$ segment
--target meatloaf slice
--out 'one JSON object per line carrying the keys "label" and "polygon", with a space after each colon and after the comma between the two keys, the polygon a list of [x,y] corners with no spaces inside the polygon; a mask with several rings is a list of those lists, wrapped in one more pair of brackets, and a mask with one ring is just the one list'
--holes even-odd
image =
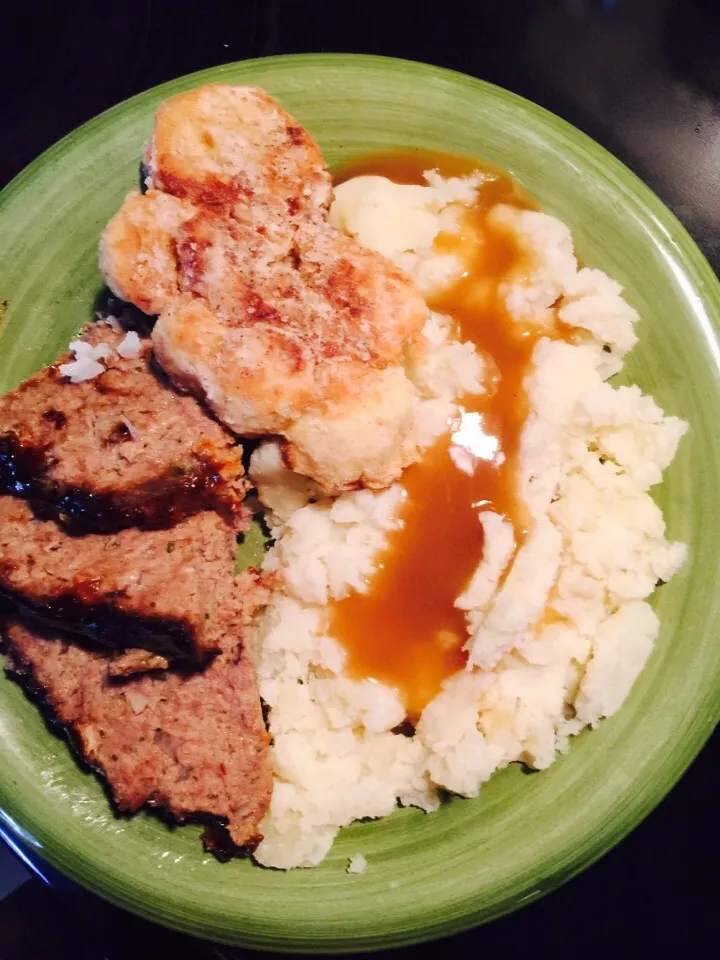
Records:
{"label": "meatloaf slice", "polygon": [[236,545],[235,531],[220,514],[210,511],[195,514],[168,531],[129,529],[110,535],[69,536],[55,522],[37,520],[26,502],[10,497],[0,497],[0,593],[41,621],[123,650],[141,648],[199,664],[220,649],[228,603],[232,600]]}
{"label": "meatloaf slice", "polygon": [[242,450],[233,436],[217,423],[195,399],[178,393],[154,367],[150,339],[133,333],[128,340],[123,329],[105,322],[89,324],[80,336],[83,342],[100,349],[99,375],[74,383],[60,368],[72,359],[66,355],[0,399],[0,493],[24,497],[41,509],[42,515],[56,519],[75,532],[113,532],[132,526],[167,528],[200,509],[219,508],[244,520],[242,504],[245,488],[241,458]]}
{"label": "meatloaf slice", "polygon": [[267,809],[272,791],[272,772],[253,663],[237,629],[226,633],[221,654],[204,671],[185,675],[173,671],[117,682],[108,673],[108,656],[65,641],[60,635],[39,633],[16,621],[5,628],[9,668],[44,701],[54,720],[65,727],[78,753],[106,780],[118,811],[132,813],[144,805],[164,809],[177,821],[200,820],[208,823],[204,844],[222,859],[260,841],[259,824]]}

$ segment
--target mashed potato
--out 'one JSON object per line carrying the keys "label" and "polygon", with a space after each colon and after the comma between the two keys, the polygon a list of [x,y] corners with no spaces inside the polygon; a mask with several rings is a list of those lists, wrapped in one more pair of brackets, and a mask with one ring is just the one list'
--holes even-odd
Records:
{"label": "mashed potato", "polygon": [[[393,732],[406,713],[396,690],[371,681],[353,681],[344,675],[345,649],[328,634],[327,603],[364,589],[405,495],[400,483],[378,494],[359,490],[329,501],[283,467],[277,447],[268,442],[253,455],[250,472],[269,508],[276,542],[264,565],[280,582],[259,629],[261,694],[269,705],[276,782],[256,859],[278,868],[315,865],[325,857],[339,829],[356,819],[388,815],[398,803],[436,811],[440,789],[472,797],[495,771],[516,760],[542,770],[567,746],[569,737],[618,710],[651,652],[660,625],[647,600],[659,580],[667,581],[684,562],[685,546],[666,541],[663,515],[648,493],[671,461],[687,425],[663,412],[636,387],[615,388],[606,382],[635,342],[635,311],[622,299],[620,287],[597,269],[578,269],[568,228],[544,214],[497,206],[490,215],[532,256],[533,271],[504,278],[500,290],[516,322],[572,332],[572,341],[540,338],[526,384],[531,412],[523,431],[520,455],[520,487],[532,521],[530,532],[518,550],[510,522],[491,512],[478,514],[486,537],[482,561],[456,604],[468,618],[468,668],[450,678],[425,709],[411,739]],[[460,212],[475,182],[431,177],[427,186],[401,187],[376,177],[357,178],[339,188],[332,215],[335,222],[409,271],[426,294],[455,281],[459,265],[433,252],[436,234],[458,228]],[[484,389],[485,366],[472,345],[455,342],[448,319],[431,314],[425,329],[427,349],[407,361],[416,390],[416,418],[426,444],[443,432],[457,396]]]}
{"label": "mashed potato", "polygon": [[455,254],[437,255],[433,244],[440,233],[457,233],[464,210],[474,201],[475,188],[486,176],[480,173],[468,178],[443,178],[430,170],[426,175],[428,186],[398,184],[380,176],[360,176],[340,185],[335,192],[335,199],[330,214],[330,222],[341,230],[354,236],[363,244],[388,257],[412,277],[419,290],[427,297],[452,284],[460,277],[464,269],[463,261]]}

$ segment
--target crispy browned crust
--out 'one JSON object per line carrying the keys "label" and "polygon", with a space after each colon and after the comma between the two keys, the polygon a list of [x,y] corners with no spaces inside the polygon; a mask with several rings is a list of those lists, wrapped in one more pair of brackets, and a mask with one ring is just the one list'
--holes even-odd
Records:
{"label": "crispy browned crust", "polygon": [[[101,241],[101,264],[112,290],[136,305],[160,313],[152,336],[158,360],[179,387],[204,399],[224,423],[241,436],[283,435],[294,450],[293,458],[327,493],[359,486],[387,487],[417,455],[413,416],[408,414],[415,395],[403,367],[405,349],[419,337],[428,309],[408,277],[385,258],[362,247],[329,225],[330,181],[320,151],[307,133],[262,90],[214,84],[175,97],[160,107],[145,158],[151,187],[145,195],[132,194],[109,224]],[[376,405],[381,425],[377,431],[372,406],[363,422],[357,422],[356,409],[384,389],[386,371],[393,371],[397,403]],[[357,455],[350,463],[339,440],[349,434]]]}
{"label": "crispy browned crust", "polygon": [[[173,196],[203,206],[235,205],[252,220],[252,206],[261,204],[271,213],[286,218],[323,215],[329,208],[332,194],[331,183],[320,149],[309,134],[261,88],[229,86],[217,83],[204,86],[173,97],[161,104],[156,113],[153,135],[147,146],[144,159],[153,187]],[[242,117],[244,147],[238,150],[238,117]]]}
{"label": "crispy browned crust", "polygon": [[158,670],[167,670],[170,665],[168,660],[164,656],[139,648],[126,650],[108,661],[108,676],[116,679],[129,677],[139,673],[143,673]]}
{"label": "crispy browned crust", "polygon": [[204,846],[223,860],[253,848],[261,839],[259,825],[270,803],[272,776],[268,746],[252,661],[239,638],[227,639],[222,652],[204,672],[184,674],[171,671],[160,675],[143,675],[120,683],[113,679],[107,654],[68,643],[61,635],[39,632],[18,621],[8,621],[4,631],[9,671],[41,705],[50,721],[63,729],[79,757],[105,780],[117,812],[128,815],[147,805],[178,823],[200,822],[205,824]]}

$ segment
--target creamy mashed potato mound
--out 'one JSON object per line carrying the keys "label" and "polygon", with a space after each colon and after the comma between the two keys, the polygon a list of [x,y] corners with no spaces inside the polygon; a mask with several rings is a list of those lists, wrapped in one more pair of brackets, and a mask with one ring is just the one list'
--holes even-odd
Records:
{"label": "creamy mashed potato mound", "polygon": [[[647,599],[659,581],[667,581],[685,561],[685,546],[667,541],[662,513],[649,494],[674,456],[687,424],[667,415],[635,386],[615,388],[607,382],[635,341],[636,312],[622,299],[620,286],[598,270],[578,267],[569,229],[547,214],[498,206],[489,213],[497,226],[512,233],[534,267],[504,279],[499,289],[514,322],[572,334],[572,339],[539,338],[525,383],[531,410],[522,434],[519,469],[521,492],[531,519],[529,533],[519,546],[510,521],[490,511],[477,514],[485,536],[483,558],[456,604],[467,617],[467,668],[449,679],[423,712],[412,738],[392,732],[406,716],[398,691],[369,680],[354,681],[344,674],[345,650],[328,632],[328,603],[364,589],[406,494],[400,482],[379,494],[364,490],[325,500],[310,482],[284,469],[277,445],[265,442],[253,455],[250,472],[270,513],[275,544],[266,557],[265,570],[277,576],[278,587],[258,629],[260,693],[269,705],[276,787],[255,859],[275,868],[313,867],[326,856],[340,828],[354,820],[389,815],[398,803],[431,812],[439,806],[439,790],[473,797],[492,773],[517,760],[542,770],[567,748],[569,737],[618,710],[652,650],[660,625]],[[332,221],[407,270],[427,297],[454,283],[464,267],[455,257],[437,255],[433,245],[438,233],[458,230],[463,207],[472,201],[477,178],[445,180],[431,173],[426,186],[402,186],[380,177],[358,177],[337,188]],[[416,390],[415,415],[424,446],[443,433],[458,396],[486,389],[487,366],[472,344],[455,341],[448,318],[429,313],[424,343],[406,365]]]}
{"label": "creamy mashed potato mound", "polygon": [[443,178],[433,171],[427,171],[427,185],[399,184],[381,176],[358,176],[340,185],[335,191],[335,199],[330,212],[330,222],[337,227],[393,261],[410,275],[423,295],[429,296],[457,281],[463,273],[465,263],[455,254],[439,255],[433,248],[439,233],[458,233],[463,214],[474,201],[476,186],[488,175],[479,173],[467,178]]}

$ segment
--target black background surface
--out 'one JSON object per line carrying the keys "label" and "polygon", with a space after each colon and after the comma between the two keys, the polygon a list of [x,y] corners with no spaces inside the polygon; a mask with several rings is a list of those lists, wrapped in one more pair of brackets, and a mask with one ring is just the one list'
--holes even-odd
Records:
{"label": "black background surface", "polygon": [[[53,142],[99,112],[148,87],[198,69],[246,58],[283,53],[328,51],[384,54],[442,65],[494,82],[551,109],[597,139],[644,179],[685,224],[715,268],[720,269],[720,0],[440,0],[432,6],[404,0],[200,0],[192,5],[166,0],[18,3],[0,13],[0,187]],[[547,947],[567,954],[666,955],[679,949],[717,951],[719,888],[715,864],[718,853],[716,769],[720,760],[717,735],[673,792],[630,837],[588,871],[542,901],[487,926],[440,943],[403,951],[404,956],[485,953],[496,958],[520,957]],[[206,960],[245,955],[181,938],[127,916],[59,881],[51,892],[33,880],[0,905],[0,960],[120,960],[170,956]]]}

